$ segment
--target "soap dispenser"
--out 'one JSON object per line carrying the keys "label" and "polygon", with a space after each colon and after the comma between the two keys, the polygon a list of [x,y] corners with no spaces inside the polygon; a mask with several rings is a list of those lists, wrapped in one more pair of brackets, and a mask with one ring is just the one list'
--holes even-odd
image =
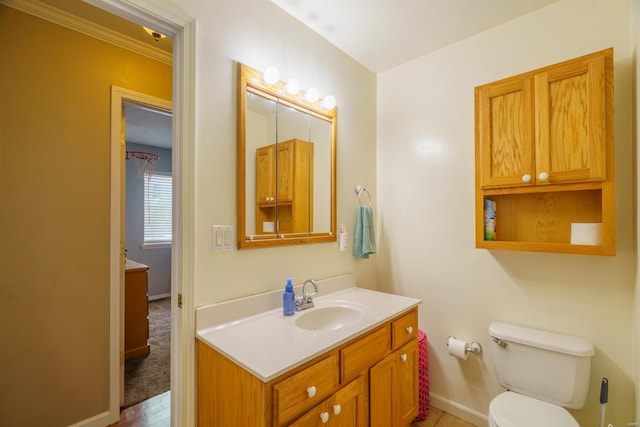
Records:
{"label": "soap dispenser", "polygon": [[286,316],[292,316],[295,312],[295,294],[293,289],[292,278],[288,278],[283,296],[283,314]]}

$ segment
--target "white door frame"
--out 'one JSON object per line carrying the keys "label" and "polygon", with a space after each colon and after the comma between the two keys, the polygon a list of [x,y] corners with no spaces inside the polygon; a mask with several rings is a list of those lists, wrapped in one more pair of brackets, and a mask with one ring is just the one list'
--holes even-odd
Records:
{"label": "white door frame", "polygon": [[[122,404],[124,393],[124,316],[125,274],[124,270],[125,258],[125,227],[126,217],[125,213],[126,171],[124,164],[126,145],[126,124],[125,105],[134,105],[146,107],[152,110],[163,111],[172,114],[172,103],[173,102],[115,86],[111,86],[111,180],[113,201],[117,196],[117,203],[111,203],[113,210],[118,209],[118,213],[112,212],[112,223],[111,248],[118,248],[119,264],[117,291],[112,287],[111,293],[119,306],[117,315],[118,323],[114,323],[110,335],[110,345],[117,345],[118,349],[119,371],[118,375],[119,403]],[[177,314],[177,307],[173,299],[170,307],[172,316]],[[117,319],[114,312],[112,320]],[[112,281],[110,285],[116,285]]]}
{"label": "white door frame", "polygon": [[[173,38],[173,153],[172,157],[174,210],[172,253],[171,296],[173,301],[178,301],[178,294],[182,294],[182,308],[172,310],[171,327],[171,425],[175,427],[196,425],[195,409],[196,403],[195,360],[195,320],[194,287],[195,206],[195,21],[173,6],[157,0],[84,0],[89,3],[129,20],[155,29]],[[110,288],[109,423],[118,422],[120,414],[120,313],[122,261],[121,234],[122,225],[121,210],[122,166],[120,124],[111,123],[111,175]],[[121,102],[111,106],[113,115],[114,108],[121,109]]]}

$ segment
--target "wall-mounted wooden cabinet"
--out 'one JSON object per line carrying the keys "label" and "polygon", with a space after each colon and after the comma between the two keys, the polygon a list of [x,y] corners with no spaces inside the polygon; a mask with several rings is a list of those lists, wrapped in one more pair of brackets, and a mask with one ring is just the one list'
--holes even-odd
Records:
{"label": "wall-mounted wooden cabinet", "polygon": [[[475,88],[476,168],[476,247],[481,248],[603,255],[615,255],[615,210],[613,80],[613,49],[608,49],[561,63],[481,86]],[[602,223],[601,245],[571,245],[571,223]],[[484,225],[485,198],[496,202],[496,227],[495,240],[485,240]]]}
{"label": "wall-mounted wooden cabinet", "polygon": [[[311,229],[313,218],[313,143],[296,139],[286,141],[258,148],[256,152],[256,226],[257,234],[272,233],[308,233]],[[265,222],[274,222],[274,231],[264,231],[263,227]]]}

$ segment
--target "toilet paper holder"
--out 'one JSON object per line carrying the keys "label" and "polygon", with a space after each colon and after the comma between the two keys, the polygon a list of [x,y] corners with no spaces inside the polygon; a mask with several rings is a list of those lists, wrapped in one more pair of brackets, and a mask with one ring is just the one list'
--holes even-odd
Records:
{"label": "toilet paper holder", "polygon": [[[475,341],[470,342],[472,343],[467,343],[465,346],[465,353],[479,354],[482,352],[482,348],[481,344]],[[449,340],[452,339],[456,339],[456,337],[454,336],[449,336],[447,340],[447,347],[449,344]]]}

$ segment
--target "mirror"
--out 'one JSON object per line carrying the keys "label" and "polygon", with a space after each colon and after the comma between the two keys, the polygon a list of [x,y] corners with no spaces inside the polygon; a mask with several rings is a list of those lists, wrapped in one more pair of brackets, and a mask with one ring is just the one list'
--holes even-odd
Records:
{"label": "mirror", "polygon": [[336,109],[325,109],[319,100],[314,103],[306,102],[303,90],[295,95],[286,94],[283,81],[268,85],[262,81],[260,72],[243,64],[238,64],[238,169],[237,185],[238,249],[336,241]]}

